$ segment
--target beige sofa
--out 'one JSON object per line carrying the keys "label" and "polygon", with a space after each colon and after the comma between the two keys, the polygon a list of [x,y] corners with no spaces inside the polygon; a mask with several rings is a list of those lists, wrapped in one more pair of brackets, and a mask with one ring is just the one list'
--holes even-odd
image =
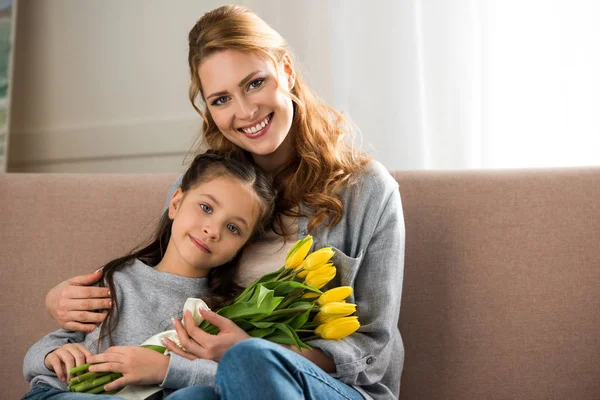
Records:
{"label": "beige sofa", "polygon": [[[401,399],[600,399],[600,168],[485,171],[401,172],[395,174],[400,184],[406,221],[406,260],[400,327],[406,345],[406,361],[402,381]],[[1,399],[18,399],[28,388],[22,376],[22,357],[31,344],[56,326],[44,310],[44,295],[57,281],[93,270],[107,260],[122,253],[146,236],[159,215],[174,175],[48,175],[0,174],[0,248],[3,357]]]}

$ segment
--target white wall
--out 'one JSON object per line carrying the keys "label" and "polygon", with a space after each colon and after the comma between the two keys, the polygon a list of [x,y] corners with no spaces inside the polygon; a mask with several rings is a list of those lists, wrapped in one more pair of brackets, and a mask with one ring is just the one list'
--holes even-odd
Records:
{"label": "white wall", "polygon": [[201,14],[225,2],[214,1],[180,0],[176,2],[137,0],[104,0],[100,1],[54,0],[50,1],[21,1],[19,5],[15,58],[11,143],[9,165],[11,171],[66,172],[166,172],[183,170],[182,162],[201,126],[200,119],[187,100],[189,73],[187,69],[187,33]]}

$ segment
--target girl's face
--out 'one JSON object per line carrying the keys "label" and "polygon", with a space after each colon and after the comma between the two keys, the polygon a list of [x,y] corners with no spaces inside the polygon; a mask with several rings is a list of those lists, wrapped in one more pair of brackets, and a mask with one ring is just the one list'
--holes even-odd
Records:
{"label": "girl's face", "polygon": [[204,101],[218,128],[227,139],[236,145],[253,154],[254,161],[265,170],[273,170],[287,161],[292,153],[291,135],[289,135],[293,117],[293,102],[283,91],[289,92],[294,84],[294,73],[289,56],[285,56],[278,66],[279,74],[271,61],[253,53],[244,53],[232,50],[224,50],[211,55],[199,66],[198,73],[203,89]]}
{"label": "girl's face", "polygon": [[234,258],[237,253],[250,237],[254,230],[260,215],[260,201],[251,186],[229,176],[221,176],[199,184],[184,193],[179,189],[175,192],[169,206],[169,216],[173,221],[170,240],[164,257],[157,269],[189,277],[206,277],[210,269],[224,264]]}

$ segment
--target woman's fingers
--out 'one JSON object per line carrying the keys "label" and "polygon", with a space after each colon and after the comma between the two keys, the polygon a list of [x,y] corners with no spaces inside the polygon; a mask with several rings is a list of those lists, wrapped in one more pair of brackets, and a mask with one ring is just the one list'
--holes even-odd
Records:
{"label": "woman's fingers", "polygon": [[214,335],[211,335],[195,325],[192,315],[190,311],[185,311],[184,314],[185,325],[185,329],[188,335],[195,340],[198,344],[202,345],[208,341]]}
{"label": "woman's fingers", "polygon": [[74,321],[64,322],[64,329],[81,332],[85,332],[90,333],[94,331],[97,327],[97,325],[95,324],[85,324]]}
{"label": "woman's fingers", "polygon": [[95,312],[79,310],[74,310],[66,313],[66,318],[72,320],[76,321],[80,323],[89,324],[98,324],[104,321],[106,317],[106,313],[100,312]]}
{"label": "woman's fingers", "polygon": [[194,360],[198,358],[197,356],[187,352],[182,349],[175,344],[174,342],[167,338],[163,338],[162,342],[167,349],[169,351],[180,356],[190,360]]}
{"label": "woman's fingers", "polygon": [[[204,358],[204,350],[202,346],[192,338],[190,336],[186,329],[181,322],[177,319],[173,317],[173,322],[179,341],[181,345],[187,352],[192,354],[200,358]],[[193,320],[190,313],[191,323],[193,327]],[[186,324],[191,324],[186,319]],[[189,312],[187,310],[184,314]]]}
{"label": "woman's fingers", "polygon": [[102,275],[102,270],[100,269],[90,274],[77,276],[72,278],[67,281],[68,282],[73,285],[77,285],[88,286],[92,285],[98,282]]}
{"label": "woman's fingers", "polygon": [[[65,289],[65,296],[69,299],[87,299],[110,298],[110,290],[105,287],[97,287],[85,286],[71,285]],[[99,308],[105,308],[104,306]]]}

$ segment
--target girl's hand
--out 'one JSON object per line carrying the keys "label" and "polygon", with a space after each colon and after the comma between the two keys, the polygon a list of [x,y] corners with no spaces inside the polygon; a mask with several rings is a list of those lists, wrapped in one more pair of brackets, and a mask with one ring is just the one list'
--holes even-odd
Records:
{"label": "girl's hand", "polygon": [[47,354],[44,360],[45,366],[50,370],[54,371],[59,379],[64,382],[72,377],[67,373],[71,368],[85,364],[87,356],[88,357],[93,355],[86,347],[79,343],[70,343],[62,346]]}
{"label": "girl's hand", "polygon": [[167,371],[169,363],[169,357],[153,350],[137,346],[114,346],[107,349],[105,353],[95,355],[88,357],[87,361],[94,364],[89,367],[89,371],[96,372],[117,372],[123,374],[122,377],[104,386],[104,391],[110,391],[121,388],[130,384],[150,385],[155,384],[159,384],[163,381]]}
{"label": "girl's hand", "polygon": [[181,349],[168,339],[164,340],[166,348],[176,354],[177,354],[189,359],[201,358],[216,361],[218,362],[226,351],[235,344],[250,337],[245,331],[240,328],[232,321],[219,315],[212,311],[199,309],[201,316],[206,320],[219,328],[220,332],[216,335],[209,334],[195,325],[191,314],[188,310],[184,314],[185,328],[178,319],[172,319],[180,342],[185,351]]}
{"label": "girl's hand", "polygon": [[102,274],[100,270],[91,274],[78,276],[60,283],[48,292],[45,303],[48,310],[53,319],[57,321],[62,328],[76,331],[91,332],[95,329],[97,324],[101,323],[104,319],[106,314],[98,312],[90,312],[93,310],[110,309],[110,296],[108,288],[87,287],[97,282],[101,278]]}

